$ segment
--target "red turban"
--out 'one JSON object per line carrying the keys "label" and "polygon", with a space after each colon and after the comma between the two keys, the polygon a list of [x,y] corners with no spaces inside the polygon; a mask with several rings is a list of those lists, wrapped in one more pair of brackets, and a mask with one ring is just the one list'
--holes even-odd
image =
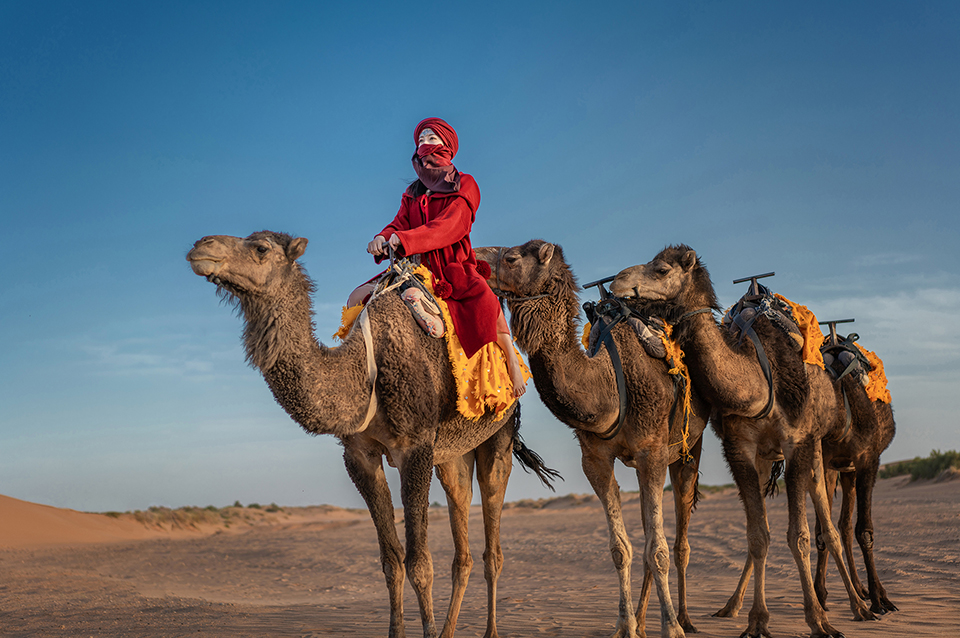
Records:
{"label": "red turban", "polygon": [[458,150],[458,137],[456,131],[448,124],[443,120],[439,118],[428,118],[423,120],[416,126],[414,136],[415,145],[419,142],[419,136],[424,129],[429,128],[435,132],[443,141],[445,146],[449,149],[449,159],[452,159],[456,154]]}

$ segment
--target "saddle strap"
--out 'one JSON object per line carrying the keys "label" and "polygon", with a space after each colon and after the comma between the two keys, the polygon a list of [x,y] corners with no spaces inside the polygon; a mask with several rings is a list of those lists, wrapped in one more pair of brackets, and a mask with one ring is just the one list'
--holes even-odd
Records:
{"label": "saddle strap", "polygon": [[612,328],[622,321],[626,315],[619,313],[607,322],[604,317],[604,325],[595,343],[591,356],[595,355],[602,342],[606,347],[615,373],[619,397],[619,413],[617,421],[613,426],[604,432],[594,434],[602,440],[611,440],[619,434],[625,421],[627,406],[627,402],[625,378],[619,353],[612,336]]}
{"label": "saddle strap", "polygon": [[774,388],[771,367],[762,344],[756,332],[748,324],[745,334],[754,344],[759,363],[766,379],[768,386],[768,399],[765,408],[753,418],[764,418],[769,415],[772,410],[774,395]]}
{"label": "saddle strap", "polygon": [[371,393],[370,400],[365,418],[358,431],[362,433],[369,425],[377,411],[378,404],[375,384],[378,372],[374,355],[372,333],[367,312],[367,306],[365,306],[358,318],[364,341],[366,353],[366,362],[369,382],[371,387]]}
{"label": "saddle strap", "polygon": [[738,342],[738,346],[742,344],[744,337],[749,338],[754,344],[759,363],[766,379],[768,387],[768,398],[767,403],[763,410],[752,418],[763,418],[769,415],[772,410],[774,395],[774,390],[771,367],[762,344],[752,325],[757,318],[762,314],[756,311],[747,319],[743,320],[743,312],[739,313],[733,318],[733,322],[737,325],[740,330],[740,338]]}

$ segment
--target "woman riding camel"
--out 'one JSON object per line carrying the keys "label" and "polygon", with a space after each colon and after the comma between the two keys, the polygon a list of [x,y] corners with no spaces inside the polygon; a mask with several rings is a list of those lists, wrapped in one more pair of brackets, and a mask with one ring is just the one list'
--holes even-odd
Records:
{"label": "woman riding camel", "polygon": [[[456,131],[440,118],[427,118],[416,126],[414,137],[417,148],[411,160],[418,177],[403,193],[399,211],[393,221],[377,234],[367,247],[378,263],[388,255],[388,245],[399,255],[417,259],[429,269],[434,279],[434,293],[446,301],[455,330],[468,359],[487,344],[496,342],[503,352],[516,397],[525,394],[525,381],[500,304],[478,269],[469,234],[480,202],[479,188],[471,175],[458,172],[452,161],[459,148]],[[411,305],[419,323],[431,336],[440,337],[444,331],[442,318],[428,310],[432,303],[421,303],[420,291],[412,286],[403,293]],[[373,291],[375,284],[367,283],[357,288],[350,296],[348,307],[360,303]]]}

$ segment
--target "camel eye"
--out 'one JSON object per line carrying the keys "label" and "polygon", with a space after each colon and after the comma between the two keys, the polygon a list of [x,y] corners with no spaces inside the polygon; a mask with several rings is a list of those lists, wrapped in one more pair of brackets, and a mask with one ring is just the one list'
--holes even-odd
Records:
{"label": "camel eye", "polygon": [[504,257],[504,261],[508,264],[514,264],[519,258],[515,255],[508,255]]}

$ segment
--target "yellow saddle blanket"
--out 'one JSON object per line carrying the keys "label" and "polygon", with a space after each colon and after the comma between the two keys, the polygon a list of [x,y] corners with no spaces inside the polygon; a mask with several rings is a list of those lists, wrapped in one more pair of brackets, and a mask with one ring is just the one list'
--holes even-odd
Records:
{"label": "yellow saddle blanket", "polygon": [[881,401],[885,403],[891,403],[892,398],[887,386],[887,382],[882,361],[874,352],[865,349],[858,343],[854,343],[866,357],[870,365],[870,369],[867,375],[867,381],[865,385],[865,389],[869,398],[874,401]]}
{"label": "yellow saddle blanket", "polygon": [[[457,408],[462,415],[472,419],[479,418],[490,408],[498,419],[514,402],[513,385],[508,372],[503,352],[497,343],[487,343],[471,359],[466,357],[455,331],[446,301],[435,297],[435,301],[440,308],[446,328],[444,337],[450,362],[458,393]],[[333,337],[339,340],[345,339],[363,307],[362,303],[352,307],[343,307],[341,327]],[[425,266],[420,266],[413,272],[422,278],[427,289],[433,293],[433,276]],[[518,353],[518,358],[525,380],[529,380],[531,375]]]}

